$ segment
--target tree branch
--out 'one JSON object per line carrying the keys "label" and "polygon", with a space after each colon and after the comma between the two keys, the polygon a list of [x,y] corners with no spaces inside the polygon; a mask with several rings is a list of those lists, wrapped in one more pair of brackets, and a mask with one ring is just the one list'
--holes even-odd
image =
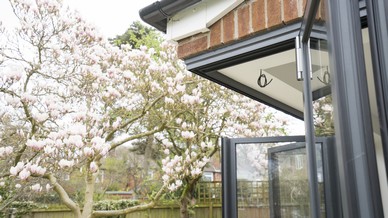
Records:
{"label": "tree branch", "polygon": [[48,179],[53,187],[54,191],[58,194],[62,202],[73,212],[76,217],[81,217],[81,212],[79,206],[72,200],[70,198],[67,193],[62,186],[58,183],[56,178],[51,174],[48,174],[43,177],[47,179]]}
{"label": "tree branch", "polygon": [[165,128],[165,125],[163,123],[159,128],[145,132],[131,136],[115,143],[111,145],[111,149],[109,150],[112,150],[121,145],[129,141],[136,139],[145,137],[161,131]]}
{"label": "tree branch", "polygon": [[96,217],[113,216],[123,215],[138,211],[143,211],[152,208],[156,205],[156,203],[162,196],[164,192],[167,187],[167,184],[164,184],[160,189],[158,192],[149,203],[132,207],[123,209],[121,210],[115,210],[107,211],[109,210],[101,211],[94,211],[92,215],[92,217]]}
{"label": "tree branch", "polygon": [[107,135],[105,139],[108,141],[112,139],[114,134],[120,129],[126,128],[128,125],[134,122],[144,116],[146,113],[148,111],[160,100],[166,95],[164,94],[158,97],[149,105],[143,109],[142,113],[134,117],[123,124],[118,128],[115,130],[114,130]]}

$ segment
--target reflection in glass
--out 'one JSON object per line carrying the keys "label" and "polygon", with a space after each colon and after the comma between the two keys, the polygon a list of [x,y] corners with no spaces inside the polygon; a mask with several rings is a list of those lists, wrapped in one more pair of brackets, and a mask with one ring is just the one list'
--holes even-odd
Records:
{"label": "reflection in glass", "polygon": [[238,212],[238,217],[270,217],[269,208],[269,195],[268,172],[268,160],[267,149],[275,144],[239,144],[236,146],[237,170],[237,190]]}
{"label": "reflection in glass", "polygon": [[331,90],[331,74],[329,64],[329,55],[327,49],[327,44],[326,40],[316,39],[312,39],[311,54],[311,61],[316,70],[313,73],[311,84],[312,82],[314,100],[313,105],[313,113],[315,133],[316,136],[334,136],[334,127],[333,110]]}
{"label": "reflection in glass", "polygon": [[308,217],[309,213],[309,197],[308,184],[307,167],[306,152],[304,148],[297,148],[299,149],[290,150],[276,153],[271,157],[276,167],[273,168],[274,182],[274,193],[275,203],[276,217]]}
{"label": "reflection in glass", "polygon": [[[236,144],[237,187],[238,217],[270,217],[271,206],[274,208],[275,217],[309,217],[309,195],[307,169],[307,160],[305,147],[304,143],[293,144],[275,143],[261,143],[257,144]],[[322,146],[318,143],[316,147],[317,153],[318,180],[322,205],[322,214],[324,218],[324,196],[322,154]],[[268,153],[269,149],[276,149],[276,153],[272,151]],[[271,195],[273,199],[270,201]],[[272,201],[273,205],[270,205]]]}

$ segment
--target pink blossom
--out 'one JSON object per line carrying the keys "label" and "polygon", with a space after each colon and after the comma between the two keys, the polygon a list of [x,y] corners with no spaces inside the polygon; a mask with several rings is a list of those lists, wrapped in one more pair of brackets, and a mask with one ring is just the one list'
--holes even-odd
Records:
{"label": "pink blossom", "polygon": [[46,171],[46,168],[44,168],[40,166],[36,165],[38,164],[34,164],[30,166],[30,169],[29,169],[32,174],[40,175],[44,175]]}
{"label": "pink blossom", "polygon": [[90,157],[94,156],[94,150],[93,149],[89,147],[86,147],[82,150],[84,151],[84,155]]}
{"label": "pink blossom", "polygon": [[19,98],[7,95],[6,97],[5,95],[5,100],[9,105],[14,106],[18,106],[20,102]]}
{"label": "pink blossom", "polygon": [[174,79],[176,82],[182,82],[185,77],[182,72],[178,72],[180,73],[177,73]]}
{"label": "pink blossom", "polygon": [[58,163],[58,165],[61,167],[59,168],[63,168],[68,167],[69,168],[73,166],[74,164],[74,160],[70,160],[69,162],[69,160],[61,159]]}
{"label": "pink blossom", "polygon": [[183,186],[181,185],[183,184],[182,180],[176,180],[175,183],[177,187]]}
{"label": "pink blossom", "polygon": [[193,105],[201,102],[201,98],[200,100],[199,96],[193,96],[185,94],[184,94],[181,99],[182,102],[186,104]]}
{"label": "pink blossom", "polygon": [[48,119],[49,117],[50,116],[46,113],[38,113],[34,115],[34,119],[38,122],[42,122]]}
{"label": "pink blossom", "polygon": [[46,191],[49,192],[52,188],[53,187],[49,184],[46,184]]}
{"label": "pink blossom", "polygon": [[163,181],[166,182],[168,181],[170,177],[166,174],[162,176]]}
{"label": "pink blossom", "polygon": [[98,167],[96,163],[95,162],[91,162],[90,165],[90,170],[93,174],[94,173],[98,171]]}
{"label": "pink blossom", "polygon": [[32,95],[28,93],[23,93],[21,96],[21,101],[27,103],[32,103],[30,104],[36,103],[37,99],[38,101],[37,97]]}
{"label": "pink blossom", "polygon": [[0,147],[0,157],[7,155],[8,155],[12,154],[13,150],[14,149],[10,146],[5,146],[7,147]]}
{"label": "pink blossom", "polygon": [[55,152],[55,148],[50,146],[46,146],[45,148],[44,146],[44,152],[49,155],[53,154]]}
{"label": "pink blossom", "polygon": [[165,98],[165,102],[168,104],[174,104],[175,102],[172,98],[166,97]]}
{"label": "pink blossom", "polygon": [[31,186],[31,190],[37,192],[43,191],[42,190],[42,186],[38,183],[36,184]]}
{"label": "pink blossom", "polygon": [[134,80],[135,80],[136,76],[135,78],[134,74],[130,71],[127,70],[123,72],[123,76],[125,79]]}
{"label": "pink blossom", "polygon": [[27,140],[26,144],[27,146],[32,148],[34,150],[38,151],[42,149],[43,149],[44,145],[45,147],[45,142],[43,141],[38,141],[34,139],[30,139],[28,140]]}
{"label": "pink blossom", "polygon": [[77,123],[79,124],[74,124],[68,129],[68,133],[72,135],[76,135],[85,136],[87,131],[86,130],[86,126],[82,124],[81,124]]}
{"label": "pink blossom", "polygon": [[15,176],[23,169],[24,165],[24,163],[20,162],[15,166],[10,168],[10,174],[14,176]]}
{"label": "pink blossom", "polygon": [[22,180],[26,180],[31,174],[29,170],[25,169],[23,169],[19,174],[19,178]]}
{"label": "pink blossom", "polygon": [[202,158],[202,160],[205,164],[210,162],[210,158],[209,158],[205,156],[205,157]]}
{"label": "pink blossom", "polygon": [[184,86],[186,85],[177,85],[176,88],[177,91],[180,92],[185,92],[186,87]]}
{"label": "pink blossom", "polygon": [[73,145],[79,148],[83,147],[84,143],[83,144],[82,137],[79,135],[70,135],[72,136],[68,136],[70,137],[64,141],[67,145]]}
{"label": "pink blossom", "polygon": [[169,148],[173,146],[173,143],[172,143],[166,139],[164,139],[163,138],[162,143],[166,148]]}
{"label": "pink blossom", "polygon": [[116,120],[112,125],[113,128],[116,129],[120,126],[122,120],[123,119],[119,117],[117,118],[116,119]]}
{"label": "pink blossom", "polygon": [[178,189],[178,188],[175,183],[173,183],[169,185],[168,188],[170,191],[174,191]]}
{"label": "pink blossom", "polygon": [[182,131],[181,136],[185,139],[190,139],[194,138],[195,134],[194,132],[190,131]]}
{"label": "pink blossom", "polygon": [[191,171],[191,175],[194,177],[195,177],[201,174],[202,172],[203,171],[199,168],[195,168]]}

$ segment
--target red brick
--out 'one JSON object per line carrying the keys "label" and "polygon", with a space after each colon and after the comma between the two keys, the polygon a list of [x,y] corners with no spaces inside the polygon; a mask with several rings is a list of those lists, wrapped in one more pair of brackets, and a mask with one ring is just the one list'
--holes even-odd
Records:
{"label": "red brick", "polygon": [[223,42],[226,43],[233,40],[234,38],[235,27],[234,22],[234,11],[230,11],[223,19]]}
{"label": "red brick", "polygon": [[194,38],[189,42],[183,44],[179,44],[178,49],[178,57],[181,58],[189,56],[206,50],[207,48],[207,35],[203,35],[197,38]]}
{"label": "red brick", "polygon": [[307,1],[307,0],[303,0],[303,11],[302,9],[303,13],[303,15],[306,7]]}
{"label": "red brick", "polygon": [[222,43],[221,40],[221,20],[219,20],[210,27],[210,47],[213,47],[221,44]]}
{"label": "red brick", "polygon": [[275,26],[276,26],[282,23],[281,16],[281,5],[280,0],[268,0],[267,3],[267,12],[268,20],[267,27],[269,28]]}
{"label": "red brick", "polygon": [[249,5],[247,4],[237,10],[238,20],[238,37],[241,38],[248,35],[250,32],[250,18]]}
{"label": "red brick", "polygon": [[321,1],[320,4],[321,2],[320,7],[320,11],[321,15],[320,18],[324,21],[326,21],[326,8],[325,1]]}
{"label": "red brick", "polygon": [[298,18],[298,0],[284,0],[283,5],[284,3],[284,22],[286,23],[295,19]]}
{"label": "red brick", "polygon": [[260,31],[264,29],[265,29],[265,5],[264,0],[258,0],[254,2],[253,1],[251,6],[252,8],[252,27],[254,32]]}

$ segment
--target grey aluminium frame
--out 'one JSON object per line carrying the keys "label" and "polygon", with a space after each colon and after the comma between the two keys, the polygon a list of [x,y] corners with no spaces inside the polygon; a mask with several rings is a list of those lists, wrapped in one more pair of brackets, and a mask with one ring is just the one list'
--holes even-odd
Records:
{"label": "grey aluminium frame", "polygon": [[[236,145],[241,144],[275,143],[278,142],[301,143],[305,142],[305,136],[280,136],[278,137],[243,138],[222,138],[221,154],[222,160],[222,181],[223,179],[222,193],[223,205],[222,210],[223,218],[236,218],[238,214],[237,201],[237,192]],[[341,208],[338,189],[338,177],[334,139],[331,137],[319,137],[316,141],[322,145],[322,158],[325,187],[325,199],[326,211],[327,217],[336,218],[341,216]],[[276,217],[272,206],[271,208],[271,217]],[[270,195],[270,202],[273,202],[274,197]],[[279,148],[274,147],[271,151],[277,151]],[[288,150],[293,148],[289,147]]]}
{"label": "grey aluminium frame", "polygon": [[310,37],[313,27],[317,11],[318,11],[320,0],[308,0],[306,6],[305,12],[299,34],[300,35],[296,38],[297,42],[296,44],[300,44],[302,50],[300,59],[302,60],[303,66],[303,85],[304,107],[304,116],[306,140],[306,148],[308,163],[309,192],[310,198],[310,216],[314,218],[320,218],[320,201],[318,188],[316,155],[315,136],[314,126],[313,119],[313,95],[311,87],[310,72],[311,67],[310,44]]}
{"label": "grey aluminium frame", "polygon": [[387,42],[388,36],[388,2],[385,0],[371,0],[367,1],[368,25],[371,48],[371,52],[373,64],[373,68],[378,106],[380,122],[380,129],[383,145],[383,150],[385,159],[386,173],[388,176],[388,40]]}
{"label": "grey aluminium frame", "polygon": [[384,217],[383,212],[377,167],[375,150],[368,93],[364,55],[362,41],[360,14],[358,1],[330,0],[326,1],[328,40],[329,47],[330,65],[333,79],[332,86],[337,150],[340,187],[343,216],[347,218],[365,218]]}
{"label": "grey aluminium frame", "polygon": [[223,184],[222,189],[223,197],[222,195],[223,203],[222,210],[223,218],[237,218],[237,180],[236,157],[236,144],[245,144],[262,143],[285,142],[305,142],[305,136],[284,136],[282,137],[272,137],[250,138],[222,138],[221,154],[222,160],[222,178]]}

